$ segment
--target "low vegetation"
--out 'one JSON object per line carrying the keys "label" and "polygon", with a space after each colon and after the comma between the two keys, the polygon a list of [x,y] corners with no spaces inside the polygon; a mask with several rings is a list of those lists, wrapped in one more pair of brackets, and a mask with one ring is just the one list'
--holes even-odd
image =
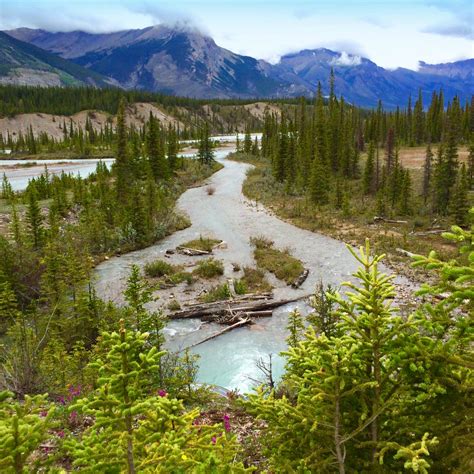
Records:
{"label": "low vegetation", "polygon": [[259,267],[272,273],[279,279],[284,281],[289,285],[293,284],[304,271],[303,263],[291,255],[288,249],[280,250],[275,248],[273,241],[269,240],[264,237],[255,237],[251,239],[251,243],[255,246],[254,257]]}
{"label": "low vegetation", "polygon": [[[266,278],[265,273],[262,269],[258,268],[253,268],[247,266],[243,268],[243,277],[235,282],[234,286],[237,294],[252,293],[263,293],[270,292],[273,288]],[[242,293],[238,291],[237,287],[244,287],[246,291]]]}
{"label": "low vegetation", "polygon": [[223,283],[223,284],[215,286],[211,288],[205,293],[201,295],[200,300],[205,303],[209,303],[217,301],[223,301],[229,299],[231,296],[231,292],[227,283]]}
{"label": "low vegetation", "polygon": [[221,242],[221,240],[200,236],[199,238],[184,243],[180,246],[186,248],[199,250],[207,252],[212,252],[213,248]]}
{"label": "low vegetation", "polygon": [[156,260],[145,265],[144,272],[147,277],[153,278],[157,278],[161,281],[168,284],[176,285],[184,281],[190,284],[194,282],[193,275],[189,272],[184,271],[184,267],[181,265],[173,265],[163,260]]}
{"label": "low vegetation", "polygon": [[203,278],[210,279],[224,274],[224,267],[222,261],[213,258],[209,258],[200,261],[195,269],[194,268],[193,274]]}

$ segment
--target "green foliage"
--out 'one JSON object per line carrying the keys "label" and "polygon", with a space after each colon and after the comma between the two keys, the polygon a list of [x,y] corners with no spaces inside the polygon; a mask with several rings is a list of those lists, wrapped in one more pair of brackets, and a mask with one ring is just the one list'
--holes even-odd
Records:
{"label": "green foliage", "polygon": [[77,401],[71,408],[94,417],[94,424],[86,430],[80,439],[69,439],[66,445],[74,460],[74,464],[84,472],[110,471],[141,472],[162,472],[195,470],[199,472],[217,472],[219,466],[226,466],[227,472],[244,472],[243,466],[235,461],[235,442],[232,437],[224,435],[218,426],[199,426],[195,422],[199,410],[185,412],[182,402],[172,398],[162,391],[154,396],[153,373],[158,367],[159,359],[164,355],[154,348],[146,349],[147,334],[128,331],[122,326],[119,333],[103,333],[100,346],[105,355],[94,363],[99,373],[98,386],[90,396]]}
{"label": "green foliage", "polygon": [[40,457],[32,455],[46,438],[50,427],[54,409],[49,407],[46,395],[32,397],[27,395],[24,401],[18,401],[13,398],[13,394],[9,392],[0,392],[0,469],[6,473],[23,473],[35,471],[44,460]]}
{"label": "green foliage", "polygon": [[222,261],[217,260],[213,258],[209,258],[200,261],[197,266],[197,268],[192,273],[200,277],[208,279],[214,278],[220,276],[224,274],[224,267]]}
{"label": "green foliage", "polygon": [[251,243],[255,246],[254,257],[258,266],[272,273],[274,273],[277,278],[284,281],[289,285],[294,283],[304,270],[304,268],[301,262],[290,254],[289,250],[281,250],[273,248],[273,242],[261,237],[251,238]]}
{"label": "green foliage", "polygon": [[229,284],[225,283],[220,285],[212,287],[205,293],[200,297],[201,301],[208,303],[225,300],[229,299],[231,297],[231,293],[228,285]]}
{"label": "green foliage", "polygon": [[216,245],[222,242],[216,239],[201,236],[197,239],[192,240],[186,242],[181,245],[182,247],[194,249],[203,251],[208,252],[212,252],[215,245]]}
{"label": "green foliage", "polygon": [[[372,257],[367,243],[366,249],[361,248],[359,255],[351,250],[361,265],[355,276],[357,283],[344,283],[348,289],[344,298],[332,292],[326,296],[338,306],[334,310],[337,315],[327,330],[317,333],[311,324],[301,339],[302,324],[297,312],[290,315],[290,344],[284,381],[288,396],[279,397],[273,392],[261,392],[250,397],[249,409],[268,424],[264,444],[272,466],[277,470],[298,471],[328,470],[337,465],[339,472],[377,469],[381,453],[393,447],[392,435],[396,432],[402,441],[414,434],[398,424],[398,418],[411,388],[412,370],[417,370],[418,337],[412,318],[406,320],[397,314],[390,302],[395,294],[391,278],[379,272],[378,267],[381,257]],[[408,450],[401,450],[393,460],[386,461],[388,469],[397,470],[397,458],[405,456],[407,466],[421,465],[418,459],[422,453],[412,445]]]}

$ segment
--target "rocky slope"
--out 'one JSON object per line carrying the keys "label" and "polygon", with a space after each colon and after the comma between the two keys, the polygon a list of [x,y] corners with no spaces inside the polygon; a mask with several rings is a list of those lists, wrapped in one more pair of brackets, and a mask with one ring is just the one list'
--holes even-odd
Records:
{"label": "rocky slope", "polygon": [[0,84],[13,84],[39,86],[90,85],[100,87],[104,87],[115,83],[102,75],[59,57],[31,44],[16,39],[0,31]]}

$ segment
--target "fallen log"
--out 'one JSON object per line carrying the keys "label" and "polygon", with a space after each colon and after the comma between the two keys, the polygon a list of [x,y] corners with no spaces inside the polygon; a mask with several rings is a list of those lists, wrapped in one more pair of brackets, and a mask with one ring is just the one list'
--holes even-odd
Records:
{"label": "fallen log", "polygon": [[202,318],[204,320],[213,320],[229,311],[240,312],[244,313],[248,312],[274,309],[289,303],[301,300],[306,298],[310,295],[306,295],[300,297],[281,300],[260,300],[248,302],[230,300],[204,304],[199,306],[191,307],[170,314],[168,318],[173,319]]}
{"label": "fallen log", "polygon": [[189,248],[181,246],[179,246],[175,249],[180,253],[189,256],[209,255],[213,252],[212,251],[208,251],[197,249]]}
{"label": "fallen log", "polygon": [[389,219],[379,216],[375,216],[374,215],[373,220],[374,223],[378,222],[382,222],[394,224],[408,224],[408,221],[404,220],[397,220]]}
{"label": "fallen log", "polygon": [[309,274],[309,269],[304,269],[304,270],[296,280],[297,281],[293,282],[291,286],[296,289],[297,288],[298,288],[304,283],[307,278]]}
{"label": "fallen log", "polygon": [[420,236],[425,236],[439,234],[446,232],[448,232],[448,230],[446,229],[432,229],[432,230],[413,232],[412,231],[411,235]]}
{"label": "fallen log", "polygon": [[189,349],[197,346],[203,343],[213,339],[219,336],[236,328],[249,324],[253,323],[252,322],[249,317],[245,319],[242,319],[237,322],[234,324],[225,328],[224,329],[209,336],[200,341],[189,346],[185,349]]}
{"label": "fallen log", "polygon": [[[253,294],[238,295],[231,301],[236,302],[242,302],[242,301],[246,302],[262,300],[268,300],[272,298],[274,294],[270,293]],[[186,303],[186,308],[208,307],[212,305],[220,304],[224,303],[221,301],[210,303],[202,303],[190,302]],[[204,289],[201,294],[205,292]]]}

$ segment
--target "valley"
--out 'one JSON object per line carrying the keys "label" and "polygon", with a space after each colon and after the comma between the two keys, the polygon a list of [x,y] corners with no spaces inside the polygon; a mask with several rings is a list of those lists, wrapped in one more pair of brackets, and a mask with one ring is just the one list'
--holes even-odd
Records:
{"label": "valley", "polygon": [[473,473],[474,168],[474,60],[472,56],[472,2],[283,2],[111,2],[3,0],[0,27],[0,472],[8,474],[89,472],[117,474],[372,473]]}

